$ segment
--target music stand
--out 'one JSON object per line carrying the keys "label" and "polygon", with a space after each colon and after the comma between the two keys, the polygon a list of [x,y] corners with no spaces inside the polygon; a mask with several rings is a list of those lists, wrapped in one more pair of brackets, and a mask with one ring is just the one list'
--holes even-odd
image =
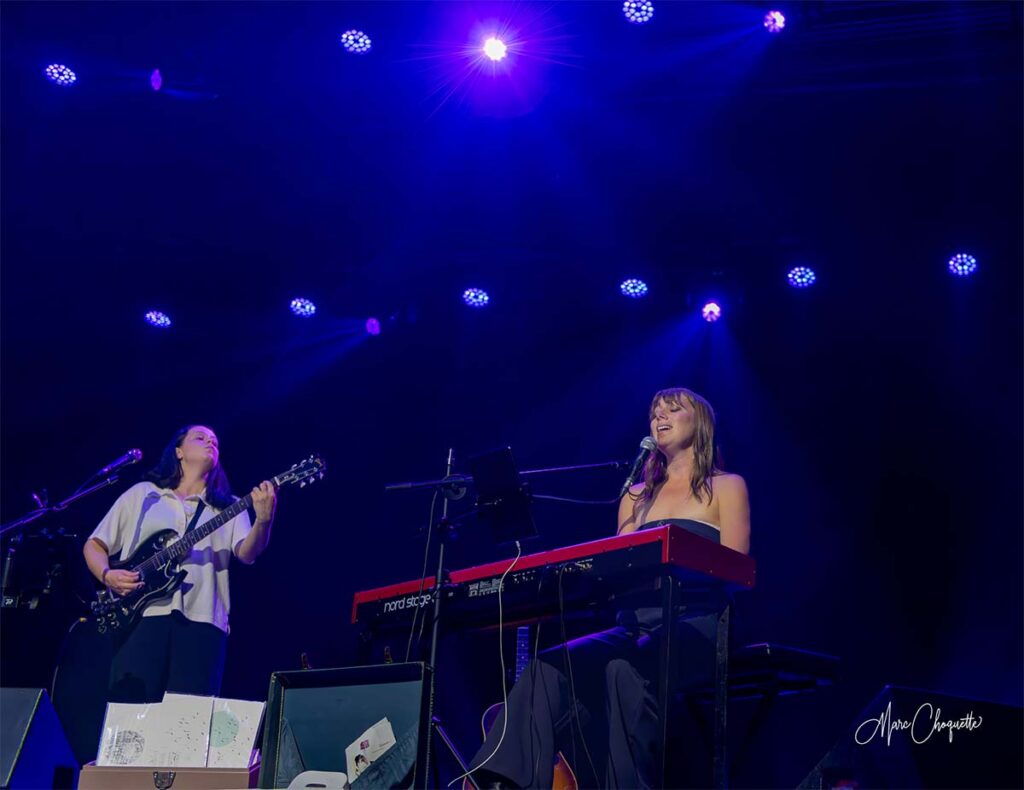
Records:
{"label": "music stand", "polygon": [[538,533],[530,509],[531,499],[528,486],[521,478],[510,447],[502,447],[473,457],[468,460],[477,494],[477,520],[489,524],[495,543],[500,545],[535,537]]}

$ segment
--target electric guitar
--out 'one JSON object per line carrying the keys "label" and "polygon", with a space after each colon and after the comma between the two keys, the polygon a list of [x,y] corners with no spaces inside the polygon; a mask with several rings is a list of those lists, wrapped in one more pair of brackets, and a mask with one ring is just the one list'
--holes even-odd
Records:
{"label": "electric guitar", "polygon": [[[98,633],[117,633],[127,631],[141,616],[144,609],[152,602],[169,596],[181,586],[188,572],[181,567],[182,560],[187,557],[194,545],[252,506],[251,493],[234,502],[216,515],[181,536],[173,529],[162,530],[149,538],[127,558],[110,562],[110,570],[128,570],[138,573],[142,587],[123,596],[105,587],[90,605]],[[302,488],[324,477],[326,466],[320,456],[311,456],[270,480],[276,488],[296,483]]]}
{"label": "electric guitar", "polygon": [[[549,786],[554,790],[578,790],[578,782],[568,762],[560,751],[555,758],[552,780]],[[516,655],[514,677],[514,682],[518,682],[530,661],[530,625],[517,627],[516,636]],[[485,740],[492,726],[501,720],[504,712],[504,703],[500,702],[490,706],[484,713],[481,719],[481,726]],[[473,790],[468,778],[463,783],[462,790]]]}

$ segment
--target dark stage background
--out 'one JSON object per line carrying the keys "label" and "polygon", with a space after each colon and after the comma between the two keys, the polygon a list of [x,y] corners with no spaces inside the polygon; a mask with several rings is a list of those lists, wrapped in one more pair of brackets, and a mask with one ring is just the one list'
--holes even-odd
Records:
{"label": "dark stage background", "polygon": [[[745,600],[738,641],[777,641],[842,656],[846,671],[834,717],[845,725],[885,682],[1022,703],[1021,380],[1022,161],[1021,6],[1007,3],[800,3],[780,37],[765,34],[759,4],[661,3],[650,26],[627,26],[616,4],[196,4],[20,3],[3,5],[2,518],[7,522],[32,507],[30,492],[46,487],[56,499],[131,446],[153,460],[178,425],[204,421],[219,432],[224,466],[239,493],[315,450],[330,463],[325,484],[283,494],[270,548],[255,566],[232,569],[234,611],[224,694],[262,699],[271,670],[297,668],[302,650],[320,667],[353,662],[355,634],[348,621],[354,591],[417,576],[429,495],[384,495],[384,483],[441,476],[448,446],[459,459],[508,442],[523,469],[633,457],[655,389],[686,385],[716,405],[725,460],[750,485],[759,587]],[[508,74],[472,73],[460,54],[478,23],[512,17],[539,54],[513,61]],[[535,551],[611,534],[615,509],[539,502]],[[6,615],[4,683],[46,684],[50,668],[38,660],[54,618],[42,612],[30,637]],[[621,472],[552,476],[534,485],[539,493],[600,498],[615,496]],[[119,492],[104,492],[47,523],[77,533],[76,575],[85,574],[77,549]],[[453,569],[501,556],[484,531],[465,530],[450,554]],[[336,36],[351,26],[369,31],[375,49],[363,58],[345,55]],[[64,60],[80,73],[76,87],[61,91],[40,77],[44,64]],[[786,287],[785,272],[796,263],[814,267],[819,282],[804,292]],[[964,250],[979,259],[974,278],[951,278],[945,261]],[[617,293],[620,280],[644,277],[652,295],[632,302]],[[470,285],[490,292],[488,309],[468,310],[459,296]],[[312,298],[319,312],[301,321],[286,309],[292,296]],[[708,325],[697,314],[708,295],[721,299],[723,320]],[[169,313],[175,325],[162,333],[141,321],[150,308]],[[369,315],[383,321],[379,338],[362,333]],[[166,82],[158,94],[147,81],[157,67]]]}

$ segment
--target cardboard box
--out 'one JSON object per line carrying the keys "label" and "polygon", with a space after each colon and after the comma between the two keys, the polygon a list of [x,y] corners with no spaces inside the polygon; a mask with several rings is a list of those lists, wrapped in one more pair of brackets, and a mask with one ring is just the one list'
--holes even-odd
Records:
{"label": "cardboard box", "polygon": [[78,786],[79,790],[175,790],[234,790],[238,788],[257,788],[260,765],[258,761],[248,768],[186,768],[168,769],[164,768],[115,766],[99,767],[92,763],[86,764],[81,770]]}

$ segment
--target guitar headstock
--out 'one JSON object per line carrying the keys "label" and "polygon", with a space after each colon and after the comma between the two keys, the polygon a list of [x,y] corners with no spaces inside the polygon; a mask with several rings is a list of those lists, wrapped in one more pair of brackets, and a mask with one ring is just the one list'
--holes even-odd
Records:
{"label": "guitar headstock", "polygon": [[274,484],[279,487],[297,483],[300,488],[324,478],[326,471],[326,464],[320,456],[314,454],[308,458],[294,465],[287,471],[274,477]]}

